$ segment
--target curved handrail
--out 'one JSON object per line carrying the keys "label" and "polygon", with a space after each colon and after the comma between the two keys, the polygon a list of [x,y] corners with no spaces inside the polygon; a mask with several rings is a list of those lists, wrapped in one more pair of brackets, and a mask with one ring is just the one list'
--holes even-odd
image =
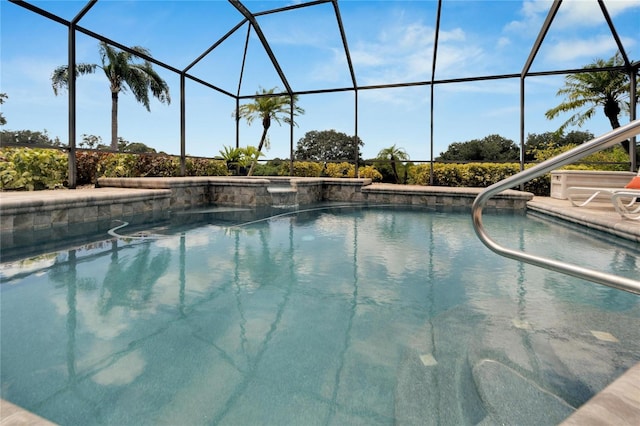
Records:
{"label": "curved handrail", "polygon": [[472,214],[474,230],[481,241],[491,250],[506,257],[577,277],[633,293],[640,294],[640,281],[602,272],[563,262],[503,247],[489,238],[482,224],[482,210],[487,200],[496,194],[504,190],[516,187],[538,176],[560,167],[632,137],[640,133],[640,119],[629,123],[557,156],[494,184],[488,187],[479,194],[474,201],[472,208]]}

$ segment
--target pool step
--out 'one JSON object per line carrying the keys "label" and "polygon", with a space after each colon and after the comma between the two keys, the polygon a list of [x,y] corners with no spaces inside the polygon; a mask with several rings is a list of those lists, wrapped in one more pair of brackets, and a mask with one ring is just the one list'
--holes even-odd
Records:
{"label": "pool step", "polygon": [[481,361],[473,367],[473,375],[475,384],[489,416],[498,424],[516,424],[521,425],[532,424],[541,419],[552,424],[558,424],[574,412],[574,408],[557,396],[543,389],[536,383],[526,378],[514,370],[499,362],[487,359]]}

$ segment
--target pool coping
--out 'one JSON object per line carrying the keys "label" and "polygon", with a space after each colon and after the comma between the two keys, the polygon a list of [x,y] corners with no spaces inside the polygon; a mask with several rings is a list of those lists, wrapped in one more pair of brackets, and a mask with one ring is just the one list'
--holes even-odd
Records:
{"label": "pool coping", "polygon": [[[178,206],[187,207],[212,201],[211,185],[236,190],[240,188],[252,187],[264,192],[274,181],[262,178],[179,178],[171,180],[160,178],[131,178],[99,181],[99,187],[70,190],[60,190],[29,192],[0,192],[0,211],[3,232],[8,230],[7,214],[19,215],[29,212],[35,218],[32,226],[46,226],[51,216],[41,216],[43,212],[67,211],[67,226],[75,221],[95,220],[102,212],[103,216],[136,213],[135,209],[160,210]],[[469,206],[484,188],[457,188],[408,185],[376,184],[366,179],[319,179],[307,178],[291,179],[285,178],[280,181],[291,186],[292,180],[296,188],[312,187],[323,196],[325,201],[335,197],[337,201],[364,201],[372,204],[387,203],[422,205]],[[534,197],[531,193],[509,190],[498,195],[493,208],[509,208],[524,202],[525,209],[533,211],[640,243],[640,223],[621,218],[610,203],[593,203],[588,207],[573,207],[569,201],[543,197]],[[638,363],[580,407],[562,424],[567,426],[597,424],[629,424],[640,417],[640,363]],[[49,425],[53,423],[0,398],[0,425]],[[96,207],[96,217],[79,214],[69,214],[70,210],[88,208]],[[233,204],[239,200],[226,198]],[[12,219],[11,229],[16,225]],[[190,192],[195,187],[197,192]],[[515,200],[516,204],[508,202]],[[51,227],[55,222],[49,222]]]}
{"label": "pool coping", "polygon": [[0,398],[0,426],[52,426],[56,424],[48,420],[22,408],[10,402]]}
{"label": "pool coping", "polygon": [[[12,232],[70,227],[97,221],[120,219],[138,214],[157,214],[171,210],[185,210],[215,205],[219,206],[260,207],[288,204],[304,206],[322,202],[332,202],[423,205],[450,208],[469,208],[483,188],[455,188],[408,185],[377,184],[368,179],[257,177],[192,177],[188,178],[100,178],[95,188],[69,190],[25,191],[0,192],[0,232],[7,234]],[[511,190],[499,193],[487,203],[486,209],[526,211],[526,203],[534,197],[531,193]]]}
{"label": "pool coping", "polygon": [[616,212],[612,202],[592,202],[588,206],[580,207],[573,206],[570,201],[547,197],[539,197],[537,196],[527,203],[527,207],[528,211],[538,212],[568,222],[606,233],[635,242],[640,242],[640,221],[635,221],[624,218]]}
{"label": "pool coping", "polygon": [[607,425],[628,426],[637,425],[640,418],[640,362],[629,369],[621,376],[594,396],[579,408],[560,425],[562,426],[586,426]]}

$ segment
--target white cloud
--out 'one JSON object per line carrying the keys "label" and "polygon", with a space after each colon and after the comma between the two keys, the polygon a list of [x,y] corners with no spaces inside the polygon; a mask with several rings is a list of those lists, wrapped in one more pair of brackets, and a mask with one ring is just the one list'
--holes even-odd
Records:
{"label": "white cloud", "polygon": [[352,50],[351,53],[352,60],[355,66],[362,67],[367,67],[378,66],[384,63],[383,57],[380,55],[373,52],[367,50],[365,46],[359,46]]}
{"label": "white cloud", "polygon": [[436,77],[439,79],[451,77],[457,77],[473,75],[479,75],[483,74],[483,69],[487,64],[483,61],[484,53],[482,48],[472,44],[464,45],[444,44],[438,49],[437,68],[437,73]]}
{"label": "white cloud", "polygon": [[[603,24],[605,22],[603,14],[597,2],[595,1],[573,0],[567,0],[562,3],[559,9],[557,17],[554,21],[554,25],[561,28],[574,27],[586,27]],[[622,1],[616,0],[605,2],[605,6],[610,15],[614,17],[631,9],[640,7],[640,1],[636,0]]]}
{"label": "white cloud", "polygon": [[498,39],[497,46],[499,48],[503,48],[510,45],[511,44],[511,40],[507,37],[501,37]]}
{"label": "white cloud", "polygon": [[360,41],[352,51],[354,66],[362,84],[373,84],[403,82],[427,79],[430,75],[433,46],[433,29],[418,23],[405,24],[396,22],[393,26],[382,29],[375,41]]}
{"label": "white cloud", "polygon": [[[605,23],[604,17],[597,2],[595,1],[575,0],[565,0],[561,5],[551,27],[557,29],[580,28],[589,27]],[[534,31],[538,32],[550,9],[551,1],[529,0],[523,2],[522,8],[520,12],[522,19],[509,22],[505,27],[505,31],[517,33],[528,31]],[[640,8],[640,0],[614,0],[605,2],[605,6],[610,15],[614,17],[626,12],[634,8]]]}
{"label": "white cloud", "polygon": [[466,35],[464,31],[460,28],[455,28],[449,31],[443,30],[441,28],[439,39],[440,42],[446,42],[457,41],[462,42],[466,41]]}
{"label": "white cloud", "polygon": [[334,83],[341,81],[341,78],[348,74],[348,66],[344,50],[338,49],[331,49],[330,59],[325,61],[318,62],[315,67],[311,69],[308,75],[314,80],[319,81]]}
{"label": "white cloud", "polygon": [[504,30],[513,33],[537,33],[549,10],[552,2],[548,1],[534,1],[528,0],[523,2],[522,8],[520,12],[522,16],[522,20],[515,20],[511,21],[505,26]]}
{"label": "white cloud", "polygon": [[[556,63],[570,62],[577,59],[583,58],[591,60],[604,56],[610,56],[612,51],[616,51],[617,47],[613,38],[606,35],[597,36],[597,37],[578,39],[573,39],[561,40],[554,44],[549,46],[545,51],[546,59]],[[623,43],[627,46],[632,46],[633,40],[627,40]]]}

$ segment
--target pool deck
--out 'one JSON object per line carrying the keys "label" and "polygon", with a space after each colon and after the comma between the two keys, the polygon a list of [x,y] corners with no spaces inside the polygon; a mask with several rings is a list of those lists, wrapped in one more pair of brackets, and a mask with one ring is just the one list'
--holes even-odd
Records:
{"label": "pool deck", "polygon": [[[582,406],[562,424],[567,426],[580,425],[640,425],[640,364],[637,364]],[[584,207],[573,207],[569,201],[546,197],[534,197],[527,204],[528,210],[547,215],[569,222],[607,233],[636,242],[640,242],[640,221],[625,220],[615,211],[611,203],[592,203]],[[36,208],[53,202],[67,204],[71,206],[84,206],[94,203],[108,204],[123,197],[128,198],[143,197],[160,197],[167,192],[162,189],[100,188],[91,187],[72,190],[65,190],[26,192],[0,192],[0,212],[7,206],[23,205]],[[17,425],[52,425],[49,421],[0,399],[0,426]]]}
{"label": "pool deck", "polygon": [[546,197],[534,197],[527,205],[528,210],[538,212],[593,229],[594,229],[636,242],[640,242],[640,220],[631,220],[622,218],[614,209],[612,203],[600,202],[592,202],[588,205],[584,207],[576,207],[571,204],[569,200],[565,200]]}

